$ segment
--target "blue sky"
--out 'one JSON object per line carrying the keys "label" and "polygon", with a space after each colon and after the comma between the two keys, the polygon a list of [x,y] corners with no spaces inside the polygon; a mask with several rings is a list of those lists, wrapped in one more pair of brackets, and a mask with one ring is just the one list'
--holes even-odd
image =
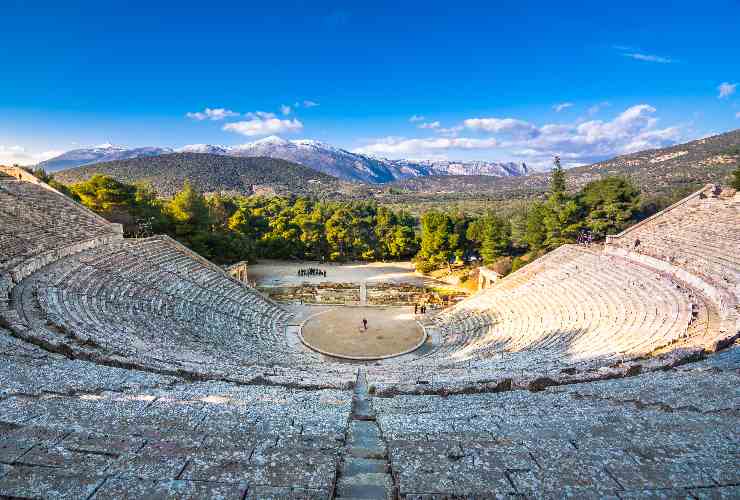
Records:
{"label": "blue sky", "polygon": [[512,160],[545,166],[552,154],[562,154],[568,164],[587,163],[603,157],[740,128],[740,36],[740,2],[582,2],[300,2],[117,2],[29,2],[5,0],[2,7],[3,28],[0,32],[0,162],[32,163],[57,151],[108,142],[129,146],[182,146],[195,143],[242,144],[273,133],[289,139],[317,139],[349,149],[389,157]]}

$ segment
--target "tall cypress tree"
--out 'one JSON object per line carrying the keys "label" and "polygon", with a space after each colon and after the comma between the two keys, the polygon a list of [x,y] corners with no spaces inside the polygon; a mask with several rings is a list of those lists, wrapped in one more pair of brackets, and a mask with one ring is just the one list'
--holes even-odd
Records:
{"label": "tall cypress tree", "polygon": [[555,156],[550,189],[550,195],[544,205],[543,222],[546,233],[545,246],[553,249],[561,245],[575,240],[577,232],[580,228],[580,210],[575,200],[568,196],[565,190],[566,186],[565,175],[561,165],[559,156]]}

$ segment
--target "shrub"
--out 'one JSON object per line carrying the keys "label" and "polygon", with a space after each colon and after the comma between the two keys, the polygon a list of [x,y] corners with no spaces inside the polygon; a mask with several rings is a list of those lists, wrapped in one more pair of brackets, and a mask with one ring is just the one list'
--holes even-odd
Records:
{"label": "shrub", "polygon": [[506,276],[508,274],[512,271],[512,261],[511,257],[503,257],[498,259],[497,259],[491,267],[491,269],[497,273],[502,276]]}

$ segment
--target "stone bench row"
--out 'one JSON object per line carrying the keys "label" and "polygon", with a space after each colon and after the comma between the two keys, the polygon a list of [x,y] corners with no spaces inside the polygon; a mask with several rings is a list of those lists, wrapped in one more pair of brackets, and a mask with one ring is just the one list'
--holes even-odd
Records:
{"label": "stone bench row", "polygon": [[624,262],[609,261],[586,251],[580,253],[567,252],[573,260],[566,264],[562,258],[554,258],[557,264],[518,287],[498,290],[494,287],[439,317],[437,321],[443,336],[441,348],[420,359],[426,364],[432,359],[456,359],[467,362],[479,356],[484,358],[502,351],[531,351],[541,359],[544,355],[554,359],[574,360],[611,355],[641,355],[680,336],[685,331],[690,319],[691,308],[687,296],[667,280]]}

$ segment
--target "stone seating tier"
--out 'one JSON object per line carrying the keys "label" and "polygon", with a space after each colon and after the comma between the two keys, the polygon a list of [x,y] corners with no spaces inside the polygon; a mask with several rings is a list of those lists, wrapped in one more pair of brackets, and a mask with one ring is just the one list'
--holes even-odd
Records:
{"label": "stone seating tier", "polygon": [[740,331],[740,194],[729,189],[723,190],[713,185],[709,185],[662,212],[631,228],[618,235],[607,238],[606,253],[616,255],[679,275],[712,298],[717,306],[722,322],[721,330],[727,335],[732,335]]}
{"label": "stone seating tier", "polygon": [[9,177],[0,178],[0,214],[2,221],[0,228],[0,270],[9,268],[41,253],[78,242],[89,240],[106,235],[120,234],[120,228],[108,222],[44,185],[20,181]]}

